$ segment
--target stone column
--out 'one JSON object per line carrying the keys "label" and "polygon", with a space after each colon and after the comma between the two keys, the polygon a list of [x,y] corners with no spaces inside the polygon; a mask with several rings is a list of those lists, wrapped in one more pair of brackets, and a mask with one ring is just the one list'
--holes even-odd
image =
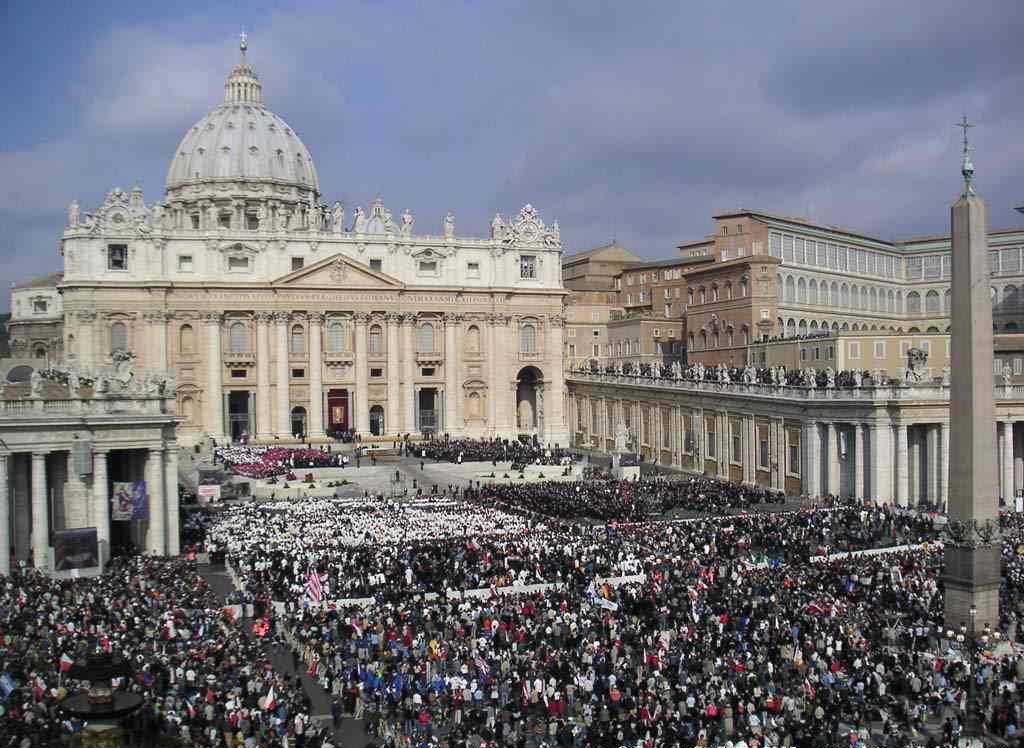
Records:
{"label": "stone column", "polygon": [[949,497],[949,482],[950,464],[949,460],[950,448],[950,431],[948,422],[939,425],[941,432],[940,438],[941,450],[938,467],[940,475],[940,501],[943,506],[947,505]]}
{"label": "stone column", "polygon": [[827,428],[828,450],[828,493],[835,495],[839,495],[841,491],[840,480],[840,456],[838,434],[835,422],[827,422]]}
{"label": "stone column", "polygon": [[176,446],[170,446],[164,449],[164,493],[166,509],[166,556],[177,556],[180,552],[180,530],[178,480],[178,452]]}
{"label": "stone column", "polygon": [[32,518],[33,558],[35,568],[46,571],[50,570],[49,559],[49,507],[46,468],[46,462],[47,452],[33,452],[31,459],[32,502]]}
{"label": "stone column", "polygon": [[515,406],[516,402],[515,365],[509,358],[518,354],[510,316],[506,314],[495,314],[494,319],[493,357],[489,363],[493,370],[496,396],[495,409],[495,420],[496,436],[509,436],[515,429],[518,416]]}
{"label": "stone column", "polygon": [[1007,503],[1012,505],[1014,492],[1013,487],[1013,425],[1012,421],[1005,421],[1000,424],[1001,428],[999,441],[1002,496]]}
{"label": "stone column", "polygon": [[460,394],[458,386],[458,359],[457,342],[459,325],[462,316],[450,313],[444,315],[444,374],[445,386],[444,409],[444,431],[453,436],[461,434],[463,429],[458,416]]}
{"label": "stone column", "polygon": [[174,317],[174,313],[165,310],[155,313],[152,318],[153,331],[151,359],[147,368],[162,372],[167,371],[168,367],[168,324]]}
{"label": "stone column", "polygon": [[[416,352],[413,342],[413,330],[417,317],[413,314],[403,314],[401,320],[401,347],[402,387],[401,398],[402,428],[405,433],[413,434],[417,432],[415,417],[416,399],[415,381],[416,363]],[[495,398],[493,391],[488,394],[492,402]]]}
{"label": "stone column", "polygon": [[0,454],[0,575],[10,576],[10,553],[11,545],[9,476],[8,472],[8,454]]}
{"label": "stone column", "polygon": [[706,443],[704,424],[704,414],[702,408],[698,408],[693,415],[696,421],[691,420],[692,434],[693,452],[695,456],[695,463],[694,468],[696,472],[703,474],[705,466],[705,459],[707,455],[706,449],[707,441]]}
{"label": "stone column", "polygon": [[256,369],[257,377],[256,400],[256,435],[259,440],[270,440],[274,434],[274,427],[271,416],[271,351],[269,326],[273,318],[273,313],[259,312],[255,314],[256,330]]}
{"label": "stone column", "polygon": [[908,506],[909,498],[909,459],[908,436],[908,426],[904,423],[899,423],[896,428],[896,452],[895,456],[896,474],[895,499],[897,506]]}
{"label": "stone column", "polygon": [[369,314],[358,312],[354,315],[355,351],[354,368],[355,390],[354,402],[349,405],[354,410],[355,430],[363,435],[368,435],[370,431],[369,424],[369,408],[367,358],[367,325],[369,321]]}
{"label": "stone column", "polygon": [[387,334],[386,343],[386,349],[387,361],[386,365],[387,381],[386,389],[387,397],[385,432],[389,434],[398,434],[402,432],[402,428],[400,420],[401,386],[399,336],[400,315],[393,313],[388,313],[385,318]]}
{"label": "stone column", "polygon": [[882,503],[892,503],[892,475],[891,470],[892,460],[891,437],[891,428],[888,422],[885,423],[874,423],[870,425],[872,455],[871,462],[872,472],[871,491],[873,500]]}
{"label": "stone column", "polygon": [[746,446],[745,457],[747,481],[751,485],[756,484],[757,450],[757,438],[756,421],[754,415],[752,414],[746,416],[744,423],[746,438]]}
{"label": "stone column", "polygon": [[817,436],[817,425],[813,420],[804,423],[803,434],[803,448],[804,462],[802,470],[803,493],[813,497],[818,495],[817,478],[817,463],[814,452],[815,443]]}
{"label": "stone column", "polygon": [[77,315],[79,324],[78,329],[78,365],[85,369],[92,369],[96,366],[95,353],[95,322],[97,315],[95,311],[80,311]]}
{"label": "stone column", "polygon": [[93,508],[93,523],[97,529],[97,536],[102,566],[110,557],[110,537],[111,533],[110,518],[110,502],[107,463],[108,454],[106,450],[94,448],[93,453],[93,481],[92,486]]}
{"label": "stone column", "polygon": [[928,502],[936,504],[939,500],[939,474],[940,470],[939,457],[939,425],[929,423],[926,427],[926,453],[925,457],[926,463],[926,489]]}
{"label": "stone column", "polygon": [[148,555],[161,556],[166,555],[166,523],[164,493],[163,458],[163,447],[149,448],[146,465],[147,478],[146,482],[149,499],[148,515],[148,527],[146,537],[146,550]]}
{"label": "stone column", "polygon": [[206,327],[207,349],[207,391],[205,395],[206,429],[211,438],[220,442],[224,441],[223,380],[223,361],[221,349],[221,329],[224,316],[218,312],[204,314],[202,318]]}
{"label": "stone column", "polygon": [[322,344],[321,340],[323,323],[325,318],[323,313],[315,312],[309,314],[309,379],[310,383],[309,392],[309,421],[307,425],[307,434],[310,439],[323,439],[325,435],[324,425],[322,373],[323,369]]}
{"label": "stone column", "polygon": [[544,422],[547,441],[564,446],[569,442],[569,431],[565,419],[563,398],[565,375],[564,343],[563,339],[565,319],[559,315],[551,315],[548,319],[547,331],[548,337],[545,353],[548,364],[548,373],[544,378],[552,384],[547,390],[544,402]]}
{"label": "stone column", "polygon": [[1024,487],[1024,453],[1022,453],[1021,433],[1021,429],[1014,424],[1013,434],[1014,433],[1013,449],[1014,465],[1014,494],[1016,497],[1016,492]]}
{"label": "stone column", "polygon": [[919,503],[922,491],[921,488],[921,456],[922,450],[920,429],[915,429],[912,435],[908,434],[909,446],[909,505],[915,506]]}
{"label": "stone column", "polygon": [[854,496],[857,500],[863,500],[865,497],[865,480],[864,480],[866,464],[865,431],[861,423],[855,423],[853,426],[853,449],[850,450],[853,469],[854,469],[854,484],[853,488]]}
{"label": "stone column", "polygon": [[275,420],[277,436],[281,439],[291,440],[294,436],[291,432],[290,405],[289,362],[289,329],[292,316],[286,312],[279,312],[274,314],[276,338],[276,377],[275,404],[276,416]]}

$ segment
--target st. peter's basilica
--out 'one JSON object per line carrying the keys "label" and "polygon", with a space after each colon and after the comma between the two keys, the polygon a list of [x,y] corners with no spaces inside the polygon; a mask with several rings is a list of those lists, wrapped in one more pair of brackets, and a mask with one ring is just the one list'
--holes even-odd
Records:
{"label": "st. peter's basilica", "polygon": [[408,209],[396,216],[379,196],[365,207],[324,203],[312,154],[289,125],[264,105],[262,86],[242,40],[240,60],[227,77],[223,101],[186,132],[170,161],[163,200],[147,204],[140,189],[112,191],[94,213],[71,205],[63,241],[63,359],[85,373],[112,365],[116,355],[135,354],[139,369],[169,373],[177,385],[178,440],[186,445],[204,438],[265,441],[321,438],[344,431],[383,436],[434,432],[473,436],[535,435],[546,442],[567,443],[563,404],[561,241],[557,222],[547,226],[530,204],[506,219],[496,214],[487,239],[460,236],[453,213],[435,217],[436,233],[426,232]]}

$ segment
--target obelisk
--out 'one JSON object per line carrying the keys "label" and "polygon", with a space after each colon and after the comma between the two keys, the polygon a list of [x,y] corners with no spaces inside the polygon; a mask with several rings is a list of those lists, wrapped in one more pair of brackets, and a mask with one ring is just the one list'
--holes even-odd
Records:
{"label": "obelisk", "polygon": [[950,459],[949,463],[948,536],[945,552],[945,619],[948,626],[958,628],[964,625],[980,630],[987,624],[999,628],[1000,536],[998,525],[998,493],[994,454],[996,429],[994,399],[992,313],[987,255],[986,208],[972,188],[973,169],[967,135],[970,125],[966,118],[958,125],[964,129],[963,193],[951,210],[952,256],[952,312],[950,392]]}

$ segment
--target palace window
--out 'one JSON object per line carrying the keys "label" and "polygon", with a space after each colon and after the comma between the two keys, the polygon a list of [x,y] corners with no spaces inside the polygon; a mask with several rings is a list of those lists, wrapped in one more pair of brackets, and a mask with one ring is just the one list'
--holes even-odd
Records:
{"label": "palace window", "polygon": [[380,354],[382,351],[382,331],[380,325],[372,325],[369,331],[369,354]]}
{"label": "palace window", "polygon": [[291,271],[294,272],[304,268],[304,257],[291,257]]}
{"label": "palace window", "polygon": [[220,228],[231,229],[231,212],[222,212],[218,214],[218,227]]}
{"label": "palace window", "polygon": [[186,272],[188,273],[193,272],[193,255],[178,255],[178,268],[179,272]]}
{"label": "palace window", "polygon": [[182,354],[191,354],[195,352],[195,338],[193,329],[190,324],[185,324],[180,328],[179,335],[179,349]]}
{"label": "palace window", "polygon": [[521,279],[535,279],[537,276],[536,256],[532,255],[520,255],[520,275]]}
{"label": "palace window", "polygon": [[107,250],[108,270],[127,271],[128,251],[127,245],[121,244],[109,244]]}
{"label": "palace window", "polygon": [[429,261],[425,260],[421,260],[418,264],[418,271],[419,275],[428,276],[436,276],[438,271],[437,262],[432,260]]}
{"label": "palace window", "polygon": [[467,278],[480,278],[480,266],[479,262],[468,262],[467,265]]}
{"label": "palace window", "polygon": [[305,374],[305,369],[299,368],[293,368],[291,371],[291,375],[293,379],[300,379],[304,378]]}
{"label": "palace window", "polygon": [[228,258],[228,270],[234,272],[246,272],[249,270],[250,266],[249,258],[244,256],[233,256]]}
{"label": "palace window", "polygon": [[370,269],[376,272],[382,272],[382,261],[379,257],[374,259],[370,259],[369,264]]}
{"label": "palace window", "polygon": [[33,312],[39,314],[45,314],[48,310],[48,304],[47,300],[43,299],[37,299],[33,301]]}
{"label": "palace window", "polygon": [[383,368],[370,368],[370,378],[383,378]]}

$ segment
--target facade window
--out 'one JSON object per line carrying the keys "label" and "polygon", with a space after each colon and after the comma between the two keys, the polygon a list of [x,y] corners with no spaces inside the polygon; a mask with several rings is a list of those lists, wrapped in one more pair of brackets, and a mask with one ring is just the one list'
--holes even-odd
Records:
{"label": "facade window", "polygon": [[601,332],[599,328],[596,328],[592,330],[592,337],[597,338],[599,338]]}
{"label": "facade window", "polygon": [[178,255],[178,268],[179,272],[184,272],[189,273],[193,272],[193,255]]}
{"label": "facade window", "polygon": [[854,359],[860,359],[860,342],[849,342],[849,358]]}
{"label": "facade window", "polygon": [[379,258],[374,258],[369,260],[369,265],[370,269],[375,272],[382,272],[382,260]]}
{"label": "facade window", "polygon": [[245,324],[241,322],[233,322],[229,328],[229,349],[231,353],[249,353],[249,340],[248,331]]}
{"label": "facade window", "polygon": [[110,350],[112,354],[118,351],[126,351],[128,348],[128,333],[126,324],[122,322],[114,322],[111,327],[110,332],[110,337],[111,343]]}
{"label": "facade window", "polygon": [[250,265],[248,257],[233,256],[228,258],[228,270],[236,272],[248,272]]}
{"label": "facade window", "polygon": [[[467,352],[474,353],[480,353],[480,338],[481,340],[480,329],[475,325],[471,325],[467,331],[465,339]],[[571,328],[570,331],[574,333],[576,328]]]}
{"label": "facade window", "polygon": [[424,261],[419,261],[418,268],[419,275],[433,276],[437,275],[437,261]]}
{"label": "facade window", "polygon": [[886,356],[886,345],[885,341],[876,341],[874,344],[874,357],[877,359],[884,359]]}
{"label": "facade window", "polygon": [[200,217],[198,213],[191,213],[190,218],[191,227],[194,231],[200,229]]}
{"label": "facade window", "polygon": [[1013,374],[1018,376],[1024,373],[1024,359],[1018,357],[1013,359]]}
{"label": "facade window", "polygon": [[259,223],[258,216],[254,213],[246,213],[246,228],[251,231],[255,231],[259,229]]}
{"label": "facade window", "polygon": [[664,304],[664,316],[667,318],[671,318],[672,314],[672,304]]}
{"label": "facade window", "polygon": [[430,323],[425,323],[420,328],[420,344],[419,349],[421,353],[431,353],[435,352],[434,343],[434,326]]}
{"label": "facade window", "polygon": [[126,271],[128,262],[128,250],[127,245],[121,244],[110,244],[107,248],[107,252],[108,270]]}
{"label": "facade window", "polygon": [[735,464],[742,464],[742,447],[741,424],[734,422],[731,425],[731,442],[732,450],[731,461]]}
{"label": "facade window", "polygon": [[291,354],[296,355],[304,353],[305,349],[304,340],[304,328],[300,325],[294,325],[291,330],[290,345],[290,350]]}
{"label": "facade window", "polygon": [[383,378],[383,368],[370,368],[370,378]]}
{"label": "facade window", "polygon": [[231,229],[231,212],[222,212],[218,214],[218,227],[220,228]]}
{"label": "facade window", "polygon": [[907,294],[906,303],[906,313],[910,315],[921,314],[921,298],[919,292],[913,291]]}
{"label": "facade window", "polygon": [[770,456],[768,433],[767,429],[759,429],[758,467],[764,470],[768,470],[770,466],[769,462]]}
{"label": "facade window", "polygon": [[600,312],[598,311],[592,311],[591,314],[591,321],[594,322],[600,322]]}
{"label": "facade window", "polygon": [[535,279],[537,275],[536,256],[532,255],[520,255],[520,279]]}
{"label": "facade window", "polygon": [[476,279],[480,277],[480,266],[479,262],[467,262],[467,277]]}
{"label": "facade window", "polygon": [[789,459],[787,467],[787,472],[795,475],[799,475],[801,471],[800,460],[800,450],[799,443],[790,443],[788,446],[788,455]]}
{"label": "facade window", "polygon": [[247,369],[232,369],[231,372],[231,378],[238,379],[247,379]]}
{"label": "facade window", "polygon": [[537,345],[536,336],[536,327],[532,324],[527,323],[522,326],[520,332],[520,353],[537,353],[536,347]]}
{"label": "facade window", "polygon": [[334,321],[329,324],[327,328],[327,350],[331,353],[338,353],[347,350],[347,332],[345,323],[338,321]]}
{"label": "facade window", "polygon": [[48,302],[43,299],[37,299],[33,301],[33,312],[39,314],[45,314],[48,310]]}
{"label": "facade window", "polygon": [[592,356],[596,358],[600,356],[600,344],[595,343],[592,347]]}
{"label": "facade window", "polygon": [[930,356],[930,341],[926,340],[921,340],[919,346],[922,351]]}
{"label": "facade window", "polygon": [[910,341],[906,340],[901,340],[899,344],[900,358],[902,359],[906,358],[908,352],[910,347]]}
{"label": "facade window", "polygon": [[369,332],[369,354],[378,354],[382,353],[382,328],[378,325],[371,325]]}
{"label": "facade window", "polygon": [[295,368],[291,370],[292,378],[297,379],[302,379],[305,375],[305,370],[301,368]]}
{"label": "facade window", "polygon": [[179,331],[179,351],[183,354],[191,354],[195,352],[195,335],[192,326],[188,324],[183,324]]}
{"label": "facade window", "polygon": [[304,258],[300,257],[291,257],[291,268],[292,272],[297,271],[304,268]]}
{"label": "facade window", "polygon": [[712,459],[716,458],[717,451],[716,446],[716,435],[714,423],[714,418],[706,422],[706,439],[707,457]]}

